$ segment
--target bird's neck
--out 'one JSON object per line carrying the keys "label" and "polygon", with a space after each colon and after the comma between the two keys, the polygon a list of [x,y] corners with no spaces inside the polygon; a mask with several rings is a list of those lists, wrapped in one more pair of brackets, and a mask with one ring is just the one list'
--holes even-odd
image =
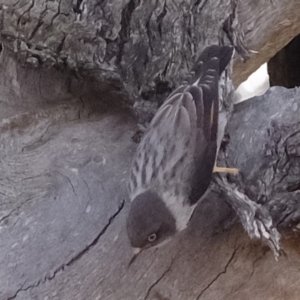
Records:
{"label": "bird's neck", "polygon": [[165,192],[164,194],[163,192],[162,198],[168,208],[174,217],[176,221],[176,228],[178,232],[179,232],[185,229],[188,225],[190,219],[196,206],[196,204],[191,206],[187,203],[186,199],[187,198],[182,195],[175,195],[169,192]]}

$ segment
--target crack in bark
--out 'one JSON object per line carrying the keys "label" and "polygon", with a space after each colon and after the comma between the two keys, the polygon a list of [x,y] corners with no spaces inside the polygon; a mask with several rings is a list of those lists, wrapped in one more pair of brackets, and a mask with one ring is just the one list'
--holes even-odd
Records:
{"label": "crack in bark", "polygon": [[125,204],[125,200],[122,200],[122,201],[118,207],[117,211],[110,217],[107,223],[93,241],[88,245],[80,252],[67,263],[64,265],[69,266],[70,266],[76,262],[78,260],[92,248],[95,246],[101,237],[103,235],[104,235],[108,228],[112,223],[114,220],[120,213],[123,209]]}
{"label": "crack in bark", "polygon": [[[203,3],[204,4],[202,4],[202,0],[197,0],[194,5],[195,6],[197,6],[197,9],[199,13],[207,4],[208,0],[204,0]],[[201,4],[203,5],[200,7],[199,8],[200,5]]]}
{"label": "crack in bark", "polygon": [[162,24],[163,20],[167,13],[166,0],[164,2],[164,4],[163,9],[159,15],[157,16],[156,20],[159,36],[160,34],[160,38],[162,38]]}
{"label": "crack in bark", "polygon": [[265,254],[268,252],[264,252],[264,253],[253,261],[252,266],[252,270],[247,281],[251,279],[253,275],[255,270],[255,266],[257,262],[265,257]]}
{"label": "crack in bark", "polygon": [[164,278],[167,273],[169,273],[172,267],[175,260],[175,257],[174,257],[171,262],[169,266],[168,267],[158,279],[149,287],[144,298],[144,300],[147,300],[150,295],[151,292],[156,285]]}
{"label": "crack in bark", "polygon": [[80,15],[82,14],[81,3],[82,5],[83,0],[77,0],[73,7],[73,10],[75,14]]}
{"label": "crack in bark", "polygon": [[56,54],[57,52],[58,56],[63,49],[65,42],[66,39],[68,35],[68,34],[67,32],[61,40],[59,44],[58,45],[57,49],[56,50]]}
{"label": "crack in bark", "polygon": [[[297,131],[287,137],[284,141],[283,140],[281,147],[279,147],[283,149],[283,151],[280,151],[282,155],[281,159],[279,156],[280,161],[277,166],[281,173],[285,172],[282,176],[274,185],[277,186],[283,182],[290,174],[291,170],[293,166],[292,159],[287,148],[288,146],[288,139],[298,134],[300,132],[298,131]],[[289,191],[287,192],[294,191],[289,189],[289,187],[288,185],[286,190]],[[285,161],[285,162],[282,161],[286,160]],[[279,167],[280,165],[280,169]]]}
{"label": "crack in bark", "polygon": [[135,0],[130,0],[127,4],[123,9],[121,13],[121,20],[120,25],[121,23],[121,29],[119,33],[120,41],[119,50],[117,56],[116,55],[118,64],[120,64],[122,59],[124,47],[125,45],[128,41],[130,33],[130,24],[132,15],[137,6],[139,6],[141,0],[137,0],[137,4]]}
{"label": "crack in bark", "polygon": [[231,8],[232,8],[231,12],[226,20],[224,21],[222,29],[225,34],[230,42],[234,47],[237,53],[240,55],[244,62],[248,60],[253,52],[252,50],[248,49],[245,39],[245,34],[243,31],[239,22],[237,22],[238,18],[238,1],[236,0],[231,0]]}
{"label": "crack in bark", "polygon": [[0,219],[0,224],[10,217],[13,213],[19,210],[23,205],[27,203],[33,199],[35,198],[33,197],[31,197],[27,199],[15,208],[12,210],[6,215]]}
{"label": "crack in bark", "polygon": [[17,1],[17,2],[12,5],[14,7],[18,5],[20,1],[20,0]]}
{"label": "crack in bark", "polygon": [[78,198],[78,196],[76,192],[73,184],[72,183],[72,182],[69,177],[63,174],[58,171],[53,171],[57,173],[58,173],[58,174],[66,179],[67,179],[67,180],[69,183],[75,196]]}
{"label": "crack in bark", "polygon": [[[152,55],[153,53],[152,36],[151,26],[151,24],[150,26],[152,15],[153,17],[153,12],[152,10],[148,18],[145,23],[146,32],[148,40],[149,48]],[[146,59],[144,63],[145,65],[146,67],[146,65],[149,60],[148,54],[147,56],[146,54]]]}
{"label": "crack in bark", "polygon": [[254,260],[252,264],[252,269],[250,274],[248,278],[237,288],[231,296],[235,295],[236,294],[244,287],[248,285],[249,281],[252,277],[254,274],[257,262],[264,258],[267,252],[268,251],[264,251],[261,255]]}
{"label": "crack in bark", "polygon": [[[27,146],[22,147],[21,152],[21,153],[25,153],[23,152],[28,150],[26,149],[29,149],[37,145],[39,145],[39,143],[43,142],[44,137],[45,137],[48,132],[48,131],[51,126],[52,125],[48,125],[47,127],[40,137],[36,140],[31,143],[26,145]],[[49,140],[45,142],[46,144]],[[48,172],[47,174],[49,174]],[[26,179],[28,179],[27,177]]]}
{"label": "crack in bark", "polygon": [[239,247],[238,247],[236,248],[235,248],[231,256],[225,266],[224,270],[216,275],[210,283],[200,292],[196,298],[196,300],[199,300],[201,298],[205,291],[206,291],[218,280],[221,275],[226,274],[227,270],[229,266],[232,262]]}
{"label": "crack in bark", "polygon": [[53,23],[56,18],[62,13],[60,11],[62,0],[60,0],[58,4],[58,8],[57,12],[56,12],[51,20],[50,24],[47,28],[47,29],[52,26],[53,26]]}
{"label": "crack in bark", "polygon": [[76,255],[72,258],[66,263],[54,270],[53,275],[51,276],[45,276],[44,280],[40,279],[37,283],[30,285],[26,287],[24,287],[25,284],[22,285],[20,289],[18,289],[14,295],[8,298],[7,299],[7,300],[11,300],[16,299],[16,298],[20,292],[26,291],[30,289],[38,287],[41,283],[44,283],[51,280],[55,277],[57,273],[64,270],[66,266],[70,266],[74,264],[77,261],[92,248],[96,245],[99,240],[106,232],[109,227],[113,222],[116,217],[120,214],[123,209],[125,205],[125,200],[121,200],[123,201],[119,204],[118,208],[114,214],[109,218],[107,223],[102,229],[95,239]]}
{"label": "crack in bark", "polygon": [[23,284],[21,288],[17,290],[17,292],[12,296],[8,298],[7,299],[7,300],[11,300],[16,298],[19,292],[24,291],[26,291],[30,289],[38,286],[40,282],[39,280],[38,283],[35,285],[31,285],[25,288],[24,287],[25,284]]}
{"label": "crack in bark", "polygon": [[[295,213],[296,213],[296,210],[295,209],[285,214],[279,221],[276,225],[276,227],[280,227],[289,217]],[[284,212],[281,213],[283,214],[285,213],[287,209],[286,208]]]}
{"label": "crack in bark", "polygon": [[20,25],[21,20],[26,13],[30,13],[28,12],[33,8],[35,4],[35,0],[32,0],[32,1],[29,7],[22,13],[18,19],[17,24],[18,25]]}
{"label": "crack in bark", "polygon": [[28,40],[29,41],[33,38],[39,29],[43,24],[43,19],[46,14],[46,13],[48,9],[47,4],[46,5],[45,9],[41,12],[40,16],[36,25],[32,31],[32,32],[29,37]]}

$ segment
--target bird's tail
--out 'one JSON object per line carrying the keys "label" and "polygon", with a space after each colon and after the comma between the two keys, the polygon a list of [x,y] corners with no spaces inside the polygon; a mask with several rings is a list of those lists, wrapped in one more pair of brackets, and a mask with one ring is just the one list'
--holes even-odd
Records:
{"label": "bird's tail", "polygon": [[213,45],[206,48],[201,54],[197,60],[194,66],[193,70],[195,73],[196,81],[192,84],[201,87],[203,95],[203,100],[202,98],[204,109],[204,130],[206,133],[210,133],[209,138],[210,141],[216,141],[217,139],[218,124],[219,104],[219,97],[218,93],[220,76],[230,61],[233,53],[233,48],[229,46],[221,46]]}
{"label": "bird's tail", "polygon": [[230,61],[232,56],[233,51],[233,47],[227,46],[223,46],[213,45],[206,48],[200,55],[194,65],[193,70],[195,73],[195,78],[200,80],[200,85],[205,79],[206,75],[211,75],[209,70],[216,72],[212,75],[221,75],[222,71],[223,72]]}

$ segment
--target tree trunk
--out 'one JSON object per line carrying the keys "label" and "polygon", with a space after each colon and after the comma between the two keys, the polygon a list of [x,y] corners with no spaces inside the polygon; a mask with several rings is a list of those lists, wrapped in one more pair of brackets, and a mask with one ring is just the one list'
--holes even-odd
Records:
{"label": "tree trunk", "polygon": [[[109,300],[156,299],[160,300],[193,299],[254,299],[299,299],[300,264],[298,235],[300,211],[299,201],[300,175],[299,117],[300,89],[271,88],[266,94],[236,105],[232,113],[231,94],[232,87],[229,78],[223,79],[222,110],[230,119],[219,154],[219,164],[240,168],[239,177],[216,177],[208,194],[197,208],[189,228],[165,247],[146,251],[128,268],[128,263],[132,255],[126,235],[125,224],[129,204],[126,189],[126,182],[132,157],[137,145],[131,139],[137,128],[137,120],[132,111],[133,106],[141,122],[148,121],[168,93],[190,76],[189,71],[198,55],[207,45],[215,43],[233,44],[236,50],[232,76],[235,86],[287,44],[300,31],[298,15],[300,6],[297,0],[265,1],[173,1],[169,0],[55,1],[3,0],[1,6],[1,38],[0,167],[1,171],[0,190],[0,299],[101,299]],[[282,232],[281,245],[286,254],[276,262],[270,249],[278,237],[276,227]],[[251,237],[262,237],[268,246],[260,240],[251,240],[240,224],[239,219]]]}

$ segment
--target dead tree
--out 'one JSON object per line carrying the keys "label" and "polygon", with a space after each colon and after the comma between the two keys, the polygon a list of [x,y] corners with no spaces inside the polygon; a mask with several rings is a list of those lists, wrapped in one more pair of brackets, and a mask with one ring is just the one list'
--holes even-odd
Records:
{"label": "dead tree", "polygon": [[[0,5],[1,19],[1,60],[0,187],[0,299],[123,299],[298,299],[300,291],[298,227],[300,214],[299,198],[300,180],[299,109],[300,90],[272,87],[265,95],[232,106],[233,87],[245,80],[249,74],[287,45],[300,32],[299,19],[300,4],[295,0],[246,1],[232,0],[221,1],[125,0],[102,1],[96,0],[14,0],[3,0]],[[239,177],[216,177],[207,196],[199,205],[188,229],[166,247],[144,252],[131,267],[126,268],[132,254],[128,243],[124,224],[128,209],[126,189],[127,174],[136,145],[131,138],[137,129],[137,122],[147,122],[164,99],[174,88],[189,78],[189,70],[204,47],[214,43],[234,45],[236,51],[233,70],[224,77],[222,99],[222,130],[229,120],[219,154],[220,164],[238,167],[241,172]],[[281,235],[281,245],[285,254],[276,262],[269,246],[278,242],[277,228]],[[264,239],[250,239],[248,233],[254,237],[258,235]]]}

